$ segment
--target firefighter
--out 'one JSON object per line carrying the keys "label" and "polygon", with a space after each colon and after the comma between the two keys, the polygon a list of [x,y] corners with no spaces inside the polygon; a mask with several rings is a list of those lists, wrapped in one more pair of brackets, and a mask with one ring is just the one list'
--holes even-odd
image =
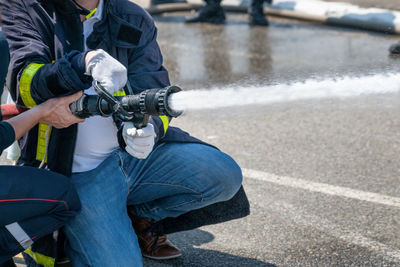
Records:
{"label": "firefighter", "polygon": [[[52,128],[48,143],[43,133],[50,131],[48,125],[42,124],[32,130],[24,138],[20,163],[36,166],[44,161],[49,169],[68,176],[77,189],[82,205],[81,214],[65,226],[68,253],[74,266],[141,266],[143,256],[155,259],[167,259],[181,256],[180,250],[171,244],[163,233],[190,229],[194,227],[241,217],[248,215],[248,202],[241,187],[241,169],[230,156],[174,127],[169,127],[169,117],[152,117],[146,128],[136,130],[131,123],[122,124],[115,118],[92,117],[83,122],[61,130]],[[15,102],[31,107],[53,97],[67,95],[84,89],[86,94],[94,94],[91,81],[97,80],[113,95],[137,93],[146,89],[169,86],[168,71],[162,66],[162,56],[156,40],[157,34],[153,19],[142,8],[127,0],[13,0],[6,2],[3,14],[4,32],[9,39],[11,50],[11,63],[8,84]],[[127,78],[134,91],[118,91]],[[160,225],[169,225],[164,231],[160,230]]]}
{"label": "firefighter", "polygon": [[[76,216],[80,208],[80,202],[77,194],[73,186],[65,176],[44,170],[30,167],[0,166],[0,266],[15,266],[11,258],[26,249],[29,254],[29,247],[38,239],[56,230],[64,225],[66,221]],[[67,121],[60,121],[57,115],[60,109],[65,109],[80,97],[82,93],[78,93],[71,96],[49,100],[22,114],[7,121],[0,122],[0,153],[12,143],[40,121],[45,121],[60,128],[82,121],[71,114]],[[3,91],[4,82],[9,58],[8,45],[0,30],[0,96]]]}

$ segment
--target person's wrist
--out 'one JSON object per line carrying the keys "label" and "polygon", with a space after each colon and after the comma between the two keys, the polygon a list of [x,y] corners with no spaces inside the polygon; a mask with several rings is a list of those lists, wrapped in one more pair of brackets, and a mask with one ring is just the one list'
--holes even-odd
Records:
{"label": "person's wrist", "polygon": [[45,116],[46,118],[48,111],[42,106],[44,105],[38,105],[30,109],[31,115],[32,113],[32,118],[36,120],[37,122],[41,121]]}
{"label": "person's wrist", "polygon": [[85,64],[87,64],[89,60],[93,57],[96,51],[97,50],[92,50],[88,52],[87,52],[85,56]]}

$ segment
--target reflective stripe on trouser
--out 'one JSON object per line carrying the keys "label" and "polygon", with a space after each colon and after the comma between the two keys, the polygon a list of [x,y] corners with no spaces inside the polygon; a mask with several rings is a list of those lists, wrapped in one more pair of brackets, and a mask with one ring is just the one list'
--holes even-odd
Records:
{"label": "reflective stripe on trouser", "polygon": [[37,264],[42,265],[45,267],[54,267],[55,265],[55,258],[47,256],[37,252],[32,251],[31,248],[29,248],[23,252],[27,253]]}
{"label": "reflective stripe on trouser", "polygon": [[6,228],[10,233],[18,242],[24,249],[26,249],[33,244],[33,242],[31,238],[28,235],[21,227],[21,226],[16,222],[5,226]]}

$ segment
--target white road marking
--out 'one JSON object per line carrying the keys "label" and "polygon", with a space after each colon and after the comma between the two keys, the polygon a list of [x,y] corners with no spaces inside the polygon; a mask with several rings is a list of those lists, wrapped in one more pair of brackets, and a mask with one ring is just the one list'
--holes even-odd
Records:
{"label": "white road marking", "polygon": [[345,226],[336,224],[324,218],[310,214],[298,207],[282,201],[279,201],[270,203],[265,207],[271,209],[280,214],[281,216],[293,221],[297,224],[312,228],[354,245],[360,246],[384,256],[387,260],[392,261],[400,262],[400,250],[372,239],[364,236],[358,232],[350,230]]}
{"label": "white road marking", "polygon": [[369,192],[353,189],[345,187],[337,186],[300,179],[282,176],[275,175],[270,173],[248,169],[242,169],[244,177],[255,179],[268,182],[285,186],[307,190],[314,192],[317,192],[335,196],[343,197],[385,205],[400,208],[400,198]]}

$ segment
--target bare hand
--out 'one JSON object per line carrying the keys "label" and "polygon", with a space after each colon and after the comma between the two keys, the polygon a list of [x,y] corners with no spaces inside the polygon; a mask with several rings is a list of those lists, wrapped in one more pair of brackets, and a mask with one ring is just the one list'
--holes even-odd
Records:
{"label": "bare hand", "polygon": [[40,121],[48,124],[54,127],[59,129],[68,127],[73,124],[83,122],[84,120],[79,118],[72,114],[69,105],[74,102],[78,100],[82,95],[82,91],[81,91],[69,96],[50,99],[43,103],[37,106],[36,108],[40,109],[42,115],[41,116]]}

